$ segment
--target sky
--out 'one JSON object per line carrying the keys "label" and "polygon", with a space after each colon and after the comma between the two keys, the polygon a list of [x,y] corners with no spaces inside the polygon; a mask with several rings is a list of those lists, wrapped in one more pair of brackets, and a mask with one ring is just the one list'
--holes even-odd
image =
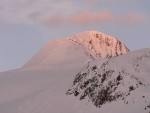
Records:
{"label": "sky", "polygon": [[145,48],[150,48],[150,38],[149,34],[150,30],[150,0],[0,0],[0,72],[8,70],[17,68],[21,66],[27,62],[35,54],[50,40],[68,37],[81,32],[93,30],[102,32],[109,35],[117,38],[123,42],[131,51],[133,51]]}

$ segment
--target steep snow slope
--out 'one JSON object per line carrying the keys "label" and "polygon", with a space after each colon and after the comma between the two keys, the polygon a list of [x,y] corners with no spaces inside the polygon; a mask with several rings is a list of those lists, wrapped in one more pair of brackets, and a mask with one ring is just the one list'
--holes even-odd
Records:
{"label": "steep snow slope", "polygon": [[84,47],[87,52],[91,54],[95,59],[100,58],[109,58],[109,57],[121,55],[127,53],[129,50],[126,46],[117,39],[113,37],[107,35],[103,33],[95,31],[86,31],[88,32],[84,32],[76,35],[68,39]]}
{"label": "steep snow slope", "polygon": [[[150,103],[149,98],[150,92],[149,83],[150,79],[149,74],[150,62],[149,58],[150,54],[150,49],[147,49],[131,53],[126,52],[130,51],[119,41],[102,33],[94,31],[84,32],[69,38],[49,42],[49,43],[26,64],[20,69],[10,71],[2,73],[0,73],[0,113],[101,113],[150,113],[149,107]],[[93,87],[93,85],[98,86],[102,86],[95,88],[90,92],[86,93],[83,99],[80,100],[80,97],[85,93],[88,88]],[[126,53],[128,54],[125,55],[121,55]],[[92,98],[90,95],[93,93]],[[106,93],[106,96],[102,95]],[[99,95],[99,91],[101,95]],[[116,98],[115,93],[117,96]]]}
{"label": "steep snow slope", "polygon": [[[150,75],[149,77],[150,69],[150,49],[143,50],[116,57],[116,58],[102,60],[100,61],[96,60],[89,63],[82,70],[81,67],[78,67],[66,70],[60,68],[59,70],[45,70],[23,71],[21,70],[2,73],[0,75],[0,112],[5,113],[101,113],[149,113],[150,111],[149,104],[150,106]],[[97,85],[101,85],[85,95],[84,99],[80,100],[81,95],[85,93],[87,89]],[[98,101],[97,108],[94,104],[94,98]],[[75,96],[74,97],[75,91],[79,91],[79,95]],[[112,98],[116,95],[121,95],[117,98]],[[90,93],[94,93],[92,97],[90,97]],[[75,75],[77,75],[75,81],[74,79]],[[75,82],[71,87],[73,81]],[[82,71],[78,74],[79,70]],[[88,74],[82,74],[86,72]],[[85,86],[82,89],[81,86]],[[95,81],[97,78],[98,82]],[[71,88],[68,92],[66,91]]]}
{"label": "steep snow slope", "polygon": [[[72,88],[68,90],[66,94],[68,95],[72,95],[72,94],[78,98],[76,99],[83,100],[87,100],[86,104],[90,103],[94,103],[92,104],[98,108],[99,108],[99,112],[103,113],[103,109],[106,112],[111,112],[106,110],[109,108],[114,107],[111,111],[113,113],[149,113],[150,111],[150,49],[147,49],[140,51],[126,54],[126,55],[116,57],[109,59],[104,60],[106,61],[100,62],[102,61],[97,61],[89,63],[87,65],[81,72],[76,75]],[[93,110],[92,113],[96,113]]]}
{"label": "steep snow slope", "polygon": [[[59,68],[59,72],[58,70],[42,70],[26,71],[18,70],[5,72],[0,74],[0,113],[47,113],[52,112],[51,106],[54,105],[56,107],[57,103],[60,108],[59,104],[61,99],[61,98],[66,97],[65,92],[69,87],[67,86],[70,86],[72,81],[73,81],[74,76],[81,68],[79,65],[78,67],[71,69],[72,68],[67,69],[63,69]],[[36,99],[39,103],[34,103]],[[27,102],[31,100],[33,100],[33,105],[32,102]],[[28,108],[24,108],[25,106],[30,107]],[[49,101],[53,99],[53,102]],[[45,110],[49,109],[49,111]],[[54,112],[52,113],[56,113],[58,112]],[[48,92],[45,94],[43,93]],[[33,110],[33,111],[30,110],[34,109]],[[41,106],[42,108],[39,107]]]}
{"label": "steep snow slope", "polygon": [[[25,64],[22,69],[25,70],[42,70],[49,69],[58,70],[60,68],[68,69],[68,68],[72,67],[76,68],[76,66],[81,65],[83,66],[84,65],[88,62],[86,61],[90,61],[92,59],[88,56],[90,55],[83,50],[85,49],[75,44],[67,39],[61,39],[59,40],[51,41],[43,48],[34,56],[33,57],[30,61]],[[63,67],[60,67],[61,66]]]}
{"label": "steep snow slope", "polygon": [[64,68],[68,68],[74,66],[80,65],[84,65],[88,62],[94,59],[103,58],[107,58],[109,57],[121,55],[127,53],[129,50],[125,45],[115,38],[109,36],[105,34],[95,31],[88,31],[73,36],[65,39],[55,40],[56,41],[51,41],[36,55],[26,64],[23,67],[23,69],[30,69],[34,70],[45,69],[57,69],[59,65],[64,65],[63,69]]}

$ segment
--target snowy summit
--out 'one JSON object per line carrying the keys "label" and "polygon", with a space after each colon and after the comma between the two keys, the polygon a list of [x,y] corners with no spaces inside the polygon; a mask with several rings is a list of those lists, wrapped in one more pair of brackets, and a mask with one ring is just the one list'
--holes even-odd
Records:
{"label": "snowy summit", "polygon": [[[85,65],[85,63],[91,60],[95,59],[104,58],[108,58],[125,54],[130,51],[129,50],[124,44],[117,39],[113,37],[107,35],[103,33],[95,31],[86,31],[68,38],[61,39],[57,40],[51,41],[34,56],[28,63],[23,66],[24,68],[33,69],[50,68],[54,67],[52,68],[58,67],[58,65],[66,63],[65,64],[65,65],[68,64],[68,66],[72,64],[73,65],[79,61],[79,63],[83,62],[85,62],[81,64]],[[73,61],[78,61],[76,62]]]}
{"label": "snowy summit", "polygon": [[0,113],[150,113],[150,49],[145,49],[134,52],[129,52],[129,49],[121,42],[117,39],[100,32],[94,31],[87,31],[70,37],[58,40],[50,41],[30,60],[24,65],[18,69],[0,73]]}
{"label": "snowy summit", "polygon": [[109,57],[121,55],[126,53],[129,52],[129,49],[121,42],[117,39],[113,37],[107,35],[103,33],[95,31],[86,31],[88,32],[84,32],[76,35],[70,38],[69,39],[74,42],[84,47],[86,51],[90,54],[95,58],[107,58]]}

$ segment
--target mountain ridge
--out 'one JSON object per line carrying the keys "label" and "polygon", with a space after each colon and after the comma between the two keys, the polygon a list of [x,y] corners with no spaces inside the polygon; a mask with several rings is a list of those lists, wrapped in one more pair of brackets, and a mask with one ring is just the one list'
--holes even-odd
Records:
{"label": "mountain ridge", "polygon": [[[103,107],[109,104],[110,106],[114,103],[120,102],[124,104],[124,106],[130,104],[128,105],[133,106],[135,105],[139,107],[138,109],[142,110],[149,113],[150,111],[149,107],[148,107],[150,104],[150,100],[145,100],[145,98],[150,98],[150,93],[148,93],[149,91],[150,84],[149,80],[150,80],[149,72],[150,54],[150,49],[143,49],[143,50],[125,54],[125,55],[120,56],[108,59],[102,62],[97,60],[97,61],[87,64],[76,76],[71,87],[66,93],[67,96],[72,95],[74,96],[81,101],[86,100],[87,100],[86,104],[92,103],[97,107],[101,109],[101,107]],[[126,113],[131,113],[132,109],[136,109],[134,108],[129,108]],[[136,103],[137,99],[141,101],[141,103]],[[112,111],[116,112],[120,112],[115,109]],[[141,92],[141,90],[145,91],[146,92]],[[117,108],[118,105],[114,107]]]}
{"label": "mountain ridge", "polygon": [[73,61],[71,60],[79,59],[86,63],[87,62],[92,60],[93,59],[105,58],[112,57],[124,54],[125,54],[130,51],[129,50],[125,45],[115,38],[111,37],[100,32],[94,31],[86,31],[73,36],[62,39],[51,41],[50,41],[34,56],[33,57],[30,61],[25,64],[22,68],[27,68],[31,67],[32,69],[37,68],[39,68],[38,69],[43,67],[47,68],[51,68],[51,66],[55,66],[54,67],[64,62],[64,61],[70,63],[67,61]]}
{"label": "mountain ridge", "polygon": [[[96,36],[97,32],[93,31],[89,33],[85,32],[73,36],[68,38],[51,41],[43,48],[28,62],[21,68],[14,70],[6,72],[0,73],[0,112],[5,113],[101,113],[150,113],[150,75],[149,77],[150,69],[150,49],[143,49],[138,51],[130,52],[123,43],[119,44],[119,40],[115,38],[109,38],[113,41],[110,40],[109,44],[106,43],[107,35],[103,35],[101,38],[101,33],[98,32],[99,36]],[[101,57],[95,53],[102,53]],[[100,38],[104,39],[100,44]],[[90,42],[92,39],[92,43]]]}
{"label": "mountain ridge", "polygon": [[98,57],[102,58],[106,58],[120,55],[124,54],[130,51],[123,43],[116,38],[110,36],[100,32],[96,31],[85,31],[87,32],[83,32],[73,36],[70,38],[68,39],[76,43],[85,47],[86,51],[88,51],[94,58],[98,58]]}

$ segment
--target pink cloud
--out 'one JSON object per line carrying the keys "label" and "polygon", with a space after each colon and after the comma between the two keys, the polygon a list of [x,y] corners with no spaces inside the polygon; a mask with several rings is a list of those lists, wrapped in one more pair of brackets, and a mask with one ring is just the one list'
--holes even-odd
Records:
{"label": "pink cloud", "polygon": [[138,24],[144,21],[145,21],[146,17],[147,16],[140,15],[133,12],[129,12],[120,16],[116,16],[111,13],[111,12],[106,11],[96,12],[92,12],[88,11],[86,12],[82,12],[72,15],[66,16],[59,14],[55,14],[51,15],[48,19],[44,20],[44,25],[65,25],[63,24],[68,25],[80,25],[80,26],[84,25],[88,25],[99,24],[106,23],[110,22],[119,24],[120,21],[120,24],[127,25],[131,25]]}
{"label": "pink cloud", "polygon": [[43,22],[44,24],[49,25],[59,25],[63,24],[65,20],[64,19],[62,15],[60,14],[54,14],[52,15],[47,19]]}
{"label": "pink cloud", "polygon": [[121,22],[126,25],[138,24],[146,20],[146,16],[137,14],[132,12],[129,12],[127,13],[120,18]]}
{"label": "pink cloud", "polygon": [[77,24],[82,25],[84,24],[85,25],[90,24],[103,23],[108,22],[113,20],[113,17],[111,13],[107,12],[81,12],[81,13],[74,15],[70,17],[69,16],[68,22],[69,20],[70,24],[79,25]]}

